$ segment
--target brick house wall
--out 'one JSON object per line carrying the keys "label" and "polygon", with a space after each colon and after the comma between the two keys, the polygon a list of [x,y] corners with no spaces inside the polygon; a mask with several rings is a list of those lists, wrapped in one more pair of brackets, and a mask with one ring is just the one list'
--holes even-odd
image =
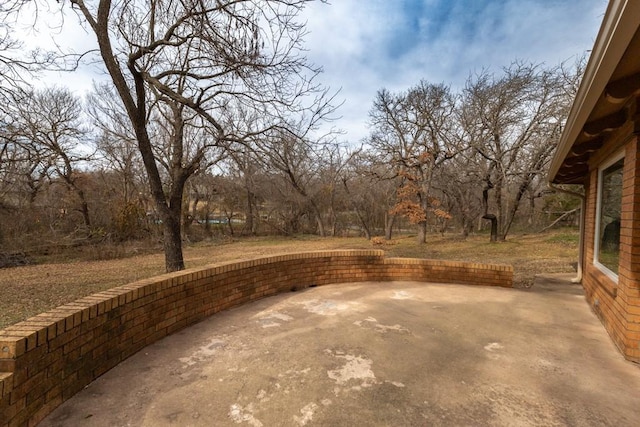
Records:
{"label": "brick house wall", "polygon": [[[613,135],[591,160],[590,171],[585,183],[585,251],[583,284],[588,302],[601,320],[614,342],[627,359],[640,363],[640,226],[640,147],[638,135],[632,125],[628,124]],[[618,279],[617,283],[599,269],[594,263],[598,176],[598,165],[620,149],[624,150],[622,209],[620,236],[620,253]]]}
{"label": "brick house wall", "polygon": [[410,280],[428,282],[511,287],[513,282],[513,267],[506,266],[418,259],[386,258],[381,250],[315,252],[268,257],[244,262],[222,264],[203,269],[182,271],[140,281],[86,297],[0,330],[0,426],[11,427],[35,425],[60,404],[98,377],[147,345],[218,312],[276,294],[306,287],[348,282]]}

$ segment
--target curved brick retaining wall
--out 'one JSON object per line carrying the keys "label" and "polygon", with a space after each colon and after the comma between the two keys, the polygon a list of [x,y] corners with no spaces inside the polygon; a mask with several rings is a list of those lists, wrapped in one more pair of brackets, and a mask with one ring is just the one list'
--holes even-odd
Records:
{"label": "curved brick retaining wall", "polygon": [[417,281],[512,287],[513,271],[511,266],[417,259],[385,258],[382,250],[355,250],[302,253],[270,257],[241,262],[216,265],[207,268],[181,271],[140,281],[89,296],[0,330],[0,426],[13,426],[35,425],[60,404],[96,378],[149,344],[220,311],[283,292],[314,286],[345,282],[411,280]]}

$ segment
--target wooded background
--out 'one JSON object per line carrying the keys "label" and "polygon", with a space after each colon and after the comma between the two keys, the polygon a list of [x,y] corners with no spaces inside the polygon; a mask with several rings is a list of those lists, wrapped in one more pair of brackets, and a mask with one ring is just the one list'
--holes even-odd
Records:
{"label": "wooded background", "polygon": [[45,250],[58,244],[88,244],[150,239],[164,242],[168,271],[183,268],[181,242],[223,235],[292,234],[391,236],[399,230],[415,233],[423,243],[431,232],[454,232],[465,236],[495,226],[496,240],[503,240],[515,229],[537,231],[576,208],[580,202],[546,187],[547,169],[581,77],[584,61],[552,66],[515,61],[504,70],[485,70],[471,75],[462,89],[452,89],[446,82],[419,81],[400,93],[380,88],[371,104],[369,119],[370,135],[363,141],[350,141],[326,124],[339,115],[339,95],[316,82],[321,69],[306,61],[303,46],[304,26],[295,20],[305,1],[151,1],[143,3],[69,0],[75,14],[97,38],[95,57],[112,79],[81,98],[65,87],[33,88],[27,78],[42,69],[72,69],[84,54],[38,52],[25,59],[11,33],[13,20],[27,1],[12,0],[1,11],[0,32],[0,244],[4,252]]}

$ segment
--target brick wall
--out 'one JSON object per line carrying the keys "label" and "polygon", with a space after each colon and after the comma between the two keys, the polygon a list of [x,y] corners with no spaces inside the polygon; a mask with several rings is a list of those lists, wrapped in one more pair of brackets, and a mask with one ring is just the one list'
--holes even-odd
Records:
{"label": "brick wall", "polygon": [[626,146],[624,172],[622,208],[619,280],[617,298],[621,300],[620,306],[623,310],[625,318],[625,328],[623,341],[624,345],[624,354],[629,359],[640,363],[640,225],[640,142],[639,144],[637,133]]}
{"label": "brick wall", "polygon": [[620,241],[620,262],[617,282],[602,272],[594,263],[595,232],[598,178],[597,164],[594,163],[586,184],[585,235],[585,266],[583,282],[588,302],[599,317],[615,343],[628,360],[640,362],[640,251],[640,226],[640,161],[638,136],[631,136],[622,140],[623,144],[612,142],[608,150],[595,159],[601,163],[615,149],[624,147],[625,156],[623,175],[622,211]]}
{"label": "brick wall", "polygon": [[11,326],[0,331],[0,426],[13,426],[35,425],[60,404],[96,378],[149,344],[220,311],[276,294],[306,287],[345,282],[407,280],[512,287],[513,271],[511,266],[490,265],[417,259],[385,258],[382,250],[316,252],[276,256],[249,261],[217,265],[203,269],[182,271],[144,280],[89,296]]}

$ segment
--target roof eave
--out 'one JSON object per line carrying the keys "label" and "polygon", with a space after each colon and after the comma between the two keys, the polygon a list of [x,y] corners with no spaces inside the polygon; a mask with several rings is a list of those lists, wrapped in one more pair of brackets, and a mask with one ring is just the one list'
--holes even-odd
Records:
{"label": "roof eave", "polygon": [[549,182],[554,182],[561,166],[577,138],[625,52],[638,27],[638,20],[636,16],[640,16],[640,0],[611,0],[608,6],[580,85],[551,164],[548,178]]}

